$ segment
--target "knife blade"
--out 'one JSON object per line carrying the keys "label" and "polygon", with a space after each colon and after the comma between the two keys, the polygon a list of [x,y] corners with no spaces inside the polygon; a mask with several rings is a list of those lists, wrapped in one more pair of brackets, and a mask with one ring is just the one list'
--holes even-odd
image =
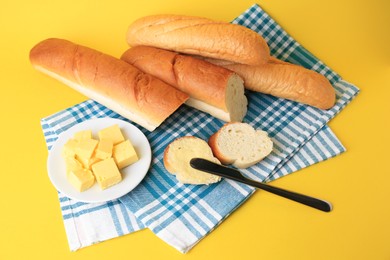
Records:
{"label": "knife blade", "polygon": [[203,171],[212,174],[217,175],[224,178],[229,179],[252,186],[283,197],[305,205],[325,212],[329,212],[332,210],[332,206],[330,202],[305,195],[283,189],[279,188],[263,183],[252,180],[246,177],[239,171],[235,169],[231,168],[200,158],[194,158],[190,160],[190,165],[195,169]]}

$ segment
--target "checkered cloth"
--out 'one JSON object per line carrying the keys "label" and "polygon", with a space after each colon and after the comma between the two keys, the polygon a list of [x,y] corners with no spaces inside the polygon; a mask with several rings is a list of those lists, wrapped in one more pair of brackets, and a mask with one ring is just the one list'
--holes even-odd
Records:
{"label": "checkered cloth", "polygon": [[[163,151],[169,143],[180,136],[193,135],[206,140],[225,123],[199,111],[184,105],[154,131],[150,132],[140,127],[147,137],[151,145],[153,156],[151,167],[144,180],[133,191],[117,200],[96,204],[81,203],[70,199],[59,193],[59,198],[70,249],[75,250],[89,245],[136,231],[146,227],[153,231],[160,238],[181,252],[186,252],[221,223],[224,219],[250,197],[256,189],[227,179],[213,185],[185,185],[178,183],[174,177],[166,171],[163,165]],[[268,157],[258,164],[242,171],[247,176],[255,180],[266,182],[273,180],[308,166],[340,154],[345,149],[326,124],[332,118],[344,108],[359,92],[358,88],[347,82],[311,54],[290,36],[267,14],[257,5],[253,5],[232,22],[248,27],[262,35],[267,41],[273,55],[283,60],[302,65],[325,75],[336,89],[337,99],[336,105],[332,109],[325,111],[294,102],[257,93],[246,92],[249,102],[248,112],[244,121],[255,127],[267,131],[274,143],[274,150]],[[52,146],[59,134],[76,124],[92,118],[111,117],[126,120],[107,108],[91,100],[88,100],[41,120],[43,130],[48,149]]]}

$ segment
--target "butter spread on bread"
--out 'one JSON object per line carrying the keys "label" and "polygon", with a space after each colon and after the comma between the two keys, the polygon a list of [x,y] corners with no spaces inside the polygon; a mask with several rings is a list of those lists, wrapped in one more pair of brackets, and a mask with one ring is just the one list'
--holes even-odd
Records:
{"label": "butter spread on bread", "polygon": [[194,55],[199,55],[204,57],[220,59],[226,60],[241,64],[258,65],[266,63],[269,58],[269,48],[265,40],[257,33],[243,26],[220,21],[216,21],[206,18],[190,16],[162,14],[143,17],[133,22],[129,27],[127,33],[127,41],[130,46],[146,45]]}
{"label": "butter spread on bread", "polygon": [[220,177],[215,175],[209,174],[205,172],[197,170],[191,167],[190,160],[195,157],[207,159],[216,163],[220,163],[218,159],[214,157],[211,150],[206,141],[193,136],[185,136],[176,139],[167,146],[164,152],[164,166],[170,173],[174,174],[179,182],[185,184],[211,184],[220,181]]}
{"label": "butter spread on bread", "polygon": [[173,86],[186,93],[191,97],[185,102],[188,105],[210,114],[226,122],[241,122],[247,111],[247,100],[245,96],[243,81],[237,74],[230,70],[224,68],[196,58],[157,48],[145,46],[139,46],[128,49],[120,58],[133,65],[144,72],[152,75]]}
{"label": "butter spread on bread", "polygon": [[231,164],[238,168],[247,168],[259,162],[264,158],[271,153],[273,147],[273,143],[266,132],[261,130],[255,129],[250,125],[246,123],[227,123],[214,134],[209,139],[208,143],[212,150],[215,157],[216,157],[224,164]]}
{"label": "butter spread on bread", "polygon": [[188,99],[188,95],[152,76],[144,73],[133,66],[121,60],[84,46],[78,45],[66,40],[52,38],[43,41],[34,46],[30,52],[30,60],[33,66],[38,70],[62,82],[83,94],[149,130],[152,131],[157,127],[180,106]]}

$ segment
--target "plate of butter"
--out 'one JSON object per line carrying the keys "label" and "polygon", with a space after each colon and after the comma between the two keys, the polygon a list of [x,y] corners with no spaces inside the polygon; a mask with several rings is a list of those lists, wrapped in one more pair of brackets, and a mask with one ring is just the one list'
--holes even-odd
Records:
{"label": "plate of butter", "polygon": [[152,155],[150,145],[145,135],[135,126],[129,122],[113,118],[98,118],[85,121],[75,125],[59,135],[59,137],[51,148],[48,157],[47,166],[49,178],[56,189],[64,195],[72,199],[83,202],[92,203],[98,203],[116,199],[130,192],[143,180],[149,169]]}

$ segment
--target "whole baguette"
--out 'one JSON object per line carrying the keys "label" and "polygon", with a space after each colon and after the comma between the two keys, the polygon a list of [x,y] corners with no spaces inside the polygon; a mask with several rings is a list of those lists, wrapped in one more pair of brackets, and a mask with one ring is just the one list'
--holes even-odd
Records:
{"label": "whole baguette", "polygon": [[124,117],[129,119],[151,131],[152,131],[158,126],[182,104],[188,99],[188,95],[163,82],[162,81],[142,72],[133,66],[121,60],[92,49],[61,39],[50,38],[41,42],[34,46],[30,52],[30,60],[33,66],[38,70],[48,75],[53,77],[94,100],[113,110]]}
{"label": "whole baguette", "polygon": [[226,60],[241,64],[258,65],[266,63],[269,58],[269,48],[265,40],[257,33],[243,26],[219,21],[214,21],[206,18],[178,15],[154,15],[144,17],[137,20],[130,25],[127,32],[127,41],[130,46],[146,45],[193,55],[198,55],[206,57]]}
{"label": "whole baguette", "polygon": [[235,72],[243,78],[245,87],[250,90],[267,94],[299,102],[322,109],[330,109],[335,103],[336,95],[333,87],[325,76],[321,74],[298,65],[293,64],[279,60],[275,58],[271,58],[267,64],[255,66],[232,63],[228,64],[222,60],[212,60],[208,59],[209,62],[222,66]]}
{"label": "whole baguette", "polygon": [[186,104],[208,113],[218,118],[227,122],[241,122],[245,115],[247,110],[247,100],[244,93],[244,87],[242,79],[232,71],[199,59],[189,56],[179,54],[175,52],[147,46],[136,46],[128,50],[122,55],[121,59],[133,65],[139,69],[160,79],[186,93],[190,96]]}

